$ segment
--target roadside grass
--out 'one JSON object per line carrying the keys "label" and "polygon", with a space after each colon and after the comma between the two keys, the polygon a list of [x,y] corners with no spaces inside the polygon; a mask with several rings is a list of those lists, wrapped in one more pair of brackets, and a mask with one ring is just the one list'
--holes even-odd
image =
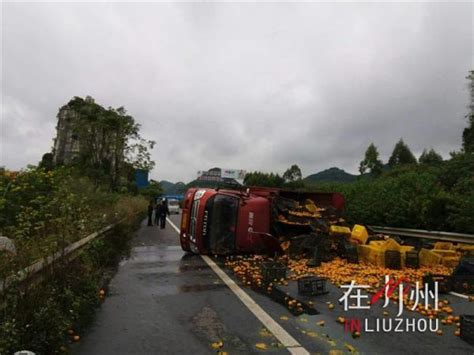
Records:
{"label": "roadside grass", "polygon": [[5,291],[1,299],[3,307],[0,314],[0,354],[9,354],[21,350],[29,350],[39,354],[50,354],[65,353],[73,342],[78,341],[93,319],[96,311],[107,292],[107,285],[115,270],[118,263],[130,250],[130,242],[141,216],[135,216],[135,220],[122,223],[102,237],[91,242],[73,261],[59,261],[42,274],[43,279],[37,282],[25,283],[15,283]]}
{"label": "roadside grass", "polygon": [[[5,287],[7,278],[10,284],[0,295],[0,354],[11,354],[20,350],[30,350],[38,354],[53,354],[67,352],[69,344],[79,340],[95,313],[106,293],[106,286],[121,257],[128,253],[133,232],[144,216],[148,202],[143,196],[133,196],[110,191],[93,183],[90,179],[76,174],[69,169],[61,168],[51,171],[33,167],[15,174],[0,170],[0,235],[6,236],[15,243],[16,253],[0,251],[0,281]],[[40,273],[22,281],[20,270],[55,253],[64,253],[65,247],[109,225],[116,225],[113,229],[92,241],[78,252],[55,261]]]}

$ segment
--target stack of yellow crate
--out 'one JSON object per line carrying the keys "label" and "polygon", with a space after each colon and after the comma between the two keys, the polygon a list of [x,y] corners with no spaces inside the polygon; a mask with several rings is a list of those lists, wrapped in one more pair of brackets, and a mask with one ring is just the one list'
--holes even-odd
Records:
{"label": "stack of yellow crate", "polygon": [[414,249],[414,247],[401,245],[395,240],[391,238],[384,240],[376,241],[372,241],[368,244],[366,244],[369,236],[365,227],[361,225],[355,225],[353,228],[350,239],[358,243],[358,247],[359,261],[368,263],[384,267],[385,265],[385,251],[392,250],[400,252],[401,256],[401,266],[405,267],[406,252]]}
{"label": "stack of yellow crate", "polygon": [[443,265],[449,267],[455,267],[459,262],[460,258],[460,254],[454,250],[446,249],[437,249],[436,247],[444,246],[435,243],[435,249],[430,250],[428,249],[421,249],[419,259],[420,257],[420,266],[430,266]]}
{"label": "stack of yellow crate", "polygon": [[419,258],[420,266],[431,266],[440,265],[441,263],[442,257],[431,250],[423,248],[422,248],[419,254]]}
{"label": "stack of yellow crate", "polygon": [[433,249],[436,250],[454,250],[454,244],[450,242],[436,242]]}
{"label": "stack of yellow crate", "polygon": [[373,241],[366,245],[359,245],[358,248],[359,256],[359,260],[365,262],[376,265],[384,267],[385,265],[385,252],[391,250],[400,252],[401,256],[401,266],[404,267],[405,263],[406,252],[415,249],[411,246],[403,246],[399,244],[393,239],[389,238],[389,239],[382,241]]}
{"label": "stack of yellow crate", "polygon": [[453,267],[457,266],[460,260],[460,255],[454,250],[441,250],[433,249],[432,251],[441,256],[441,264],[448,267]]}
{"label": "stack of yellow crate", "polygon": [[366,245],[358,245],[358,249],[359,261],[379,266],[385,266],[385,251],[378,246],[372,244]]}
{"label": "stack of yellow crate", "polygon": [[457,249],[465,251],[474,251],[474,245],[464,244],[458,244]]}
{"label": "stack of yellow crate", "polygon": [[474,245],[464,244],[458,243],[454,248],[455,250],[460,252],[463,253],[474,253]]}

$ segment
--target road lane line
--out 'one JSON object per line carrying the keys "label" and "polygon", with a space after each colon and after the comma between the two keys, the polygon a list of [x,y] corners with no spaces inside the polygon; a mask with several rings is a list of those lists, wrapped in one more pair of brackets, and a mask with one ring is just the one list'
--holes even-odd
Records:
{"label": "road lane line", "polygon": [[294,354],[310,354],[306,350],[267,313],[240,287],[210,258],[204,255],[200,255],[209,266],[222,280],[247,307],[261,322],[289,351]]}
{"label": "road lane line", "polygon": [[451,295],[466,299],[469,299],[469,296],[455,292],[449,292],[450,295],[451,293]]}
{"label": "road lane line", "polygon": [[[241,288],[210,258],[204,255],[201,255],[202,258],[208,265],[220,278],[240,300],[257,318],[278,340],[291,354],[300,355],[309,355],[308,351],[282,327]],[[168,221],[179,235],[180,231],[168,217]]]}
{"label": "road lane line", "polygon": [[168,218],[166,218],[169,223],[175,230],[179,235],[180,233],[180,229],[178,229],[174,223],[167,217]]}

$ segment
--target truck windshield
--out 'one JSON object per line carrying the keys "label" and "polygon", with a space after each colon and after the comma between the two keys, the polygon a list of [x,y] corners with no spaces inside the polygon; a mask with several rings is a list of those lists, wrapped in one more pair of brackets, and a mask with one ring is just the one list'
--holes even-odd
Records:
{"label": "truck windshield", "polygon": [[203,231],[203,236],[207,236],[204,240],[207,249],[211,252],[222,254],[226,254],[235,252],[235,239],[237,218],[238,200],[237,198],[221,194],[218,194],[207,201],[206,205],[207,223],[204,224]]}

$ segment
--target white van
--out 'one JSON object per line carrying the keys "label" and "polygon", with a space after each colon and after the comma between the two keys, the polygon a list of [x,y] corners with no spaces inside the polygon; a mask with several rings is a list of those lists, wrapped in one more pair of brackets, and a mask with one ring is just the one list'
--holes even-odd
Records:
{"label": "white van", "polygon": [[180,214],[179,201],[175,199],[171,199],[169,200],[168,201],[168,205],[169,213],[172,214]]}

